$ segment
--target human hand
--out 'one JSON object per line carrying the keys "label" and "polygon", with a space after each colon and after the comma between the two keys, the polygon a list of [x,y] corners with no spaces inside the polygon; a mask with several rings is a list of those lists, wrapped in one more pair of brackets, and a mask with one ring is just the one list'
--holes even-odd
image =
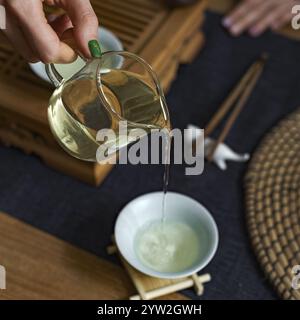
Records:
{"label": "human hand", "polygon": [[[0,0],[0,4],[5,6],[6,12],[6,28],[4,32],[14,46],[25,59],[30,62],[34,62],[41,61],[45,63],[66,63],[74,61],[77,56],[75,51],[69,43],[73,42],[78,50],[86,57],[90,57],[88,46],[88,42],[93,39],[97,39],[98,20],[94,12],[89,0]],[[66,14],[58,17],[51,17],[51,20],[47,20],[43,11],[43,2],[51,6],[56,6],[65,10]]]}
{"label": "human hand", "polygon": [[245,31],[248,31],[251,36],[258,36],[260,35],[269,28],[276,30],[281,27],[292,19],[292,7],[295,5],[300,4],[299,0],[244,0],[223,19],[223,24],[229,31],[232,35],[237,36],[241,34]]}

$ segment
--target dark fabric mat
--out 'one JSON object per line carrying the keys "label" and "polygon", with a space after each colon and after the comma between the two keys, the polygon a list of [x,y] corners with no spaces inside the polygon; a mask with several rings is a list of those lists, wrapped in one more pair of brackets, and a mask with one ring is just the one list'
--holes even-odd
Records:
{"label": "dark fabric mat", "polygon": [[[189,123],[204,125],[252,61],[263,51],[270,52],[270,59],[263,75],[245,109],[226,141],[239,152],[252,152],[262,137],[277,121],[300,105],[300,83],[297,79],[300,75],[300,44],[269,33],[257,39],[244,36],[234,40],[220,27],[220,16],[209,13],[205,24],[205,30],[207,38],[206,47],[193,64],[180,67],[178,77],[167,97],[173,122],[175,127],[184,128]],[[140,194],[162,189],[162,166],[152,165],[134,166],[128,165],[117,166],[111,174],[99,188],[91,187],[46,167],[37,157],[28,156],[17,150],[0,147],[0,209],[35,226],[107,259],[113,259],[105,254],[105,247],[109,242],[117,212],[129,201]],[[202,176],[184,176],[184,167],[174,166],[171,170],[171,182],[170,189],[193,197],[203,203],[211,211],[217,222],[220,234],[220,244],[215,258],[203,271],[211,273],[213,281],[207,285],[203,299],[277,299],[273,290],[267,282],[257,263],[250,246],[245,223],[245,210],[243,202],[243,178],[246,168],[245,164],[230,163],[228,171],[222,172],[212,165],[207,165]],[[191,297],[196,298],[190,289],[185,292]]]}

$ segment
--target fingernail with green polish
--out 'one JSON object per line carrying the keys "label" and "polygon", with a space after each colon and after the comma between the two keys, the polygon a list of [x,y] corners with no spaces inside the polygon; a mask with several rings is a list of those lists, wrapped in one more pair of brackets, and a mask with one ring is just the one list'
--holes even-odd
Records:
{"label": "fingernail with green polish", "polygon": [[88,42],[88,46],[91,54],[92,56],[92,57],[96,58],[100,58],[102,54],[100,46],[98,40],[92,40]]}

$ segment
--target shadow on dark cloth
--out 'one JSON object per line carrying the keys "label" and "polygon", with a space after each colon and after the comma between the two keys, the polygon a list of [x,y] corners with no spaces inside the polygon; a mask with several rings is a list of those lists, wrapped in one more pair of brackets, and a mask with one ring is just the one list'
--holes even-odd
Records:
{"label": "shadow on dark cloth", "polygon": [[[240,152],[252,152],[266,132],[284,116],[300,105],[300,63],[300,44],[269,32],[257,39],[244,36],[234,40],[220,27],[220,16],[208,13],[205,25],[206,39],[206,47],[191,65],[181,66],[178,75],[167,98],[174,127],[185,128],[189,122],[203,127],[250,64],[264,51],[269,53],[270,57],[262,77],[258,83],[254,92],[227,139],[231,147]],[[109,241],[118,212],[128,201],[141,194],[162,189],[162,181],[163,167],[158,165],[146,166],[118,165],[99,188],[91,187],[46,167],[39,159],[33,156],[28,156],[17,150],[0,147],[0,210],[7,212],[16,217],[82,248],[108,259],[105,248]],[[207,285],[202,299],[275,299],[276,296],[259,267],[251,249],[245,224],[245,211],[243,203],[243,178],[246,168],[246,164],[230,163],[228,170],[223,173],[213,165],[207,165],[202,176],[185,176],[183,168],[179,166],[171,167],[171,176],[170,189],[191,196],[204,204],[210,210],[217,222],[220,234],[220,243],[215,259],[203,270],[212,274],[212,282]],[[191,297],[196,298],[191,289],[184,292]]]}

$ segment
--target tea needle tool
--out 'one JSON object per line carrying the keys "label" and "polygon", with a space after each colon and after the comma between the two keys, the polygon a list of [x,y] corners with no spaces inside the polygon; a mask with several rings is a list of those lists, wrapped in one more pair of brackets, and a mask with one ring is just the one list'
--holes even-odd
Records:
{"label": "tea needle tool", "polygon": [[219,109],[209,122],[204,131],[205,137],[209,136],[212,132],[219,124],[236,101],[236,104],[232,111],[232,112],[225,124],[223,129],[218,137],[212,146],[207,156],[207,159],[210,163],[213,159],[214,154],[219,145],[225,140],[230,130],[241,112],[252,92],[263,70],[265,63],[268,58],[268,54],[263,53],[259,59],[251,65],[245,74],[231,92],[227,98],[221,105]]}

